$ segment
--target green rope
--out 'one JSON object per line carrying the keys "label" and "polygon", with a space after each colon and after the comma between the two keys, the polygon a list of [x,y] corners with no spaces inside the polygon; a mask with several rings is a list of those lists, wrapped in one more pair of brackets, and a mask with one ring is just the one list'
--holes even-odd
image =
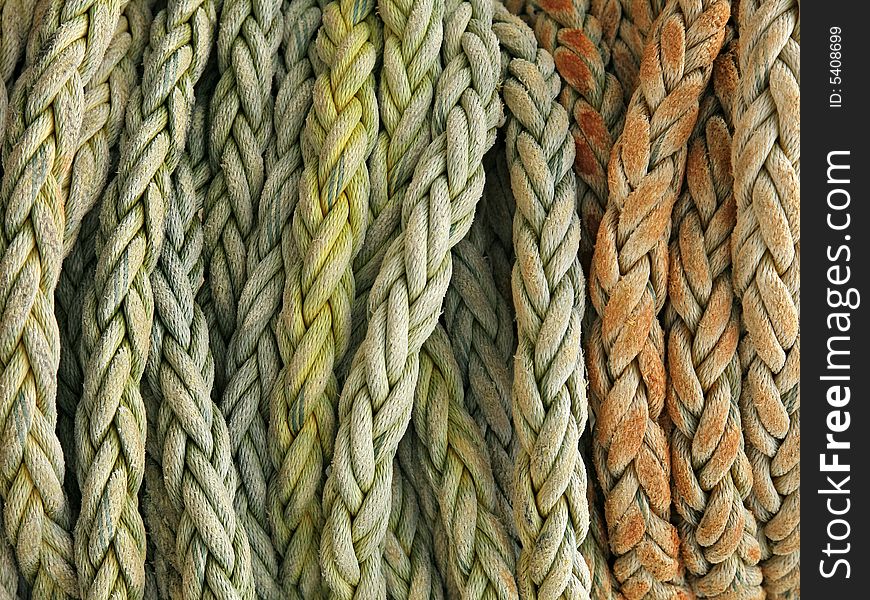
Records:
{"label": "green rope", "polygon": [[182,155],[194,100],[193,89],[206,65],[215,23],[215,4],[208,0],[174,0],[154,18],[141,86],[134,91],[128,105],[125,134],[121,139],[119,171],[104,200],[97,244],[98,264],[93,288],[88,290],[83,309],[83,350],[85,369],[84,395],[76,411],[76,435],[79,485],[82,491],[82,506],[76,529],[76,558],[84,598],[103,598],[115,593],[140,599],[144,592],[145,533],[136,496],[144,474],[146,426],[145,409],[139,387],[148,355],[154,308],[150,277],[160,256],[167,197],[171,190],[171,177]]}
{"label": "green rope", "polygon": [[380,549],[388,524],[393,455],[409,421],[419,365],[419,350],[435,326],[451,272],[450,250],[467,232],[483,187],[482,157],[494,140],[495,128],[501,116],[501,104],[495,92],[497,80],[498,44],[491,30],[492,8],[488,0],[452,1],[445,8],[445,37],[441,52],[445,68],[438,82],[432,121],[433,140],[420,158],[402,204],[402,229],[388,249],[369,297],[369,322],[366,337],[355,356],[339,405],[339,426],[332,465],[324,491],[324,504],[327,520],[321,545],[322,573],[335,597],[383,598],[385,585]]}

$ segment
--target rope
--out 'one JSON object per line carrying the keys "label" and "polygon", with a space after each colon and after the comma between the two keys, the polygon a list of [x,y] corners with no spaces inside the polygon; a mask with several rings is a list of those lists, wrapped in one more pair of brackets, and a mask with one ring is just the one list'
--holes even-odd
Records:
{"label": "rope", "polygon": [[469,414],[465,405],[461,378],[446,331],[439,324],[421,348],[419,372],[414,397],[413,417],[414,429],[427,452],[423,461],[428,477],[437,496],[448,539],[449,569],[462,598],[518,598],[514,574],[513,548],[505,527],[496,515],[497,508],[495,483],[481,432]]}
{"label": "rope", "polygon": [[732,251],[735,294],[742,300],[744,334],[739,345],[744,378],[740,402],[749,459],[755,479],[748,504],[762,528],[762,565],[767,594],[774,599],[799,597],[800,577],[800,474],[799,467],[800,421],[799,365],[800,361],[799,304],[800,207],[799,188],[800,159],[799,80],[800,67],[799,28],[799,5],[798,1],[748,0],[741,2],[739,19],[741,80],[736,111],[732,159],[734,166],[734,191],[737,207],[737,225],[732,238]]}
{"label": "rope", "polygon": [[587,270],[591,260],[593,243],[606,206],[608,193],[607,168],[613,143],[622,129],[624,106],[622,87],[616,77],[605,70],[610,66],[610,50],[602,38],[601,25],[590,11],[590,0],[576,0],[568,4],[561,0],[538,0],[533,4],[540,9],[535,22],[535,33],[541,47],[551,53],[563,82],[560,102],[568,112],[575,144],[574,168],[579,177],[578,202],[583,233],[581,237],[581,262]]}
{"label": "rope", "polygon": [[[12,80],[24,50],[27,34],[31,27],[35,6],[34,0],[0,0],[0,78],[4,84],[0,88],[4,101],[8,100],[6,88]],[[0,130],[5,129],[5,114],[0,123]],[[4,137],[0,135],[0,142]]]}
{"label": "rope", "polygon": [[154,304],[149,278],[160,255],[167,198],[172,175],[181,157],[193,104],[193,87],[205,68],[214,27],[216,6],[209,1],[171,1],[154,19],[141,87],[134,91],[128,105],[125,134],[121,140],[119,173],[109,188],[101,212],[100,230],[97,242],[98,264],[93,288],[89,289],[83,307],[83,350],[85,369],[84,395],[76,411],[76,434],[79,484],[82,491],[82,506],[76,529],[76,557],[83,597],[104,598],[116,593],[140,599],[144,592],[145,534],[136,496],[144,474],[145,440],[145,409],[139,388],[148,355]]}
{"label": "rope", "polygon": [[[53,19],[43,19],[41,46],[13,87],[3,149],[4,176],[0,188],[0,210],[4,215],[4,225],[0,234],[0,279],[7,283],[0,294],[5,329],[0,356],[4,394],[0,404],[0,425],[3,469],[0,478],[0,493],[6,500],[4,522],[8,539],[16,551],[18,564],[34,595],[41,598],[78,597],[67,501],[63,488],[64,465],[62,449],[55,431],[57,416],[55,403],[59,357],[59,328],[54,316],[54,291],[61,267],[64,220],[64,198],[60,185],[77,147],[84,113],[83,90],[101,62],[121,11],[120,1],[59,4]],[[20,52],[21,37],[12,36],[8,43]]]}
{"label": "rope", "polygon": [[[580,322],[583,311],[585,284],[578,257],[580,222],[574,208],[575,197],[574,176],[571,171],[574,155],[566,112],[556,101],[560,84],[551,55],[538,48],[532,32],[505,11],[497,29],[501,41],[512,56],[503,90],[509,116],[506,137],[506,155],[517,209],[514,218],[514,246],[517,257],[512,278],[514,302],[517,311],[518,345],[514,366],[513,415],[519,450],[516,460],[513,507],[522,548],[517,567],[521,595],[526,598],[589,597],[591,583],[587,565],[577,552],[588,530],[585,469],[579,451],[579,436],[585,426],[587,412],[580,347]],[[510,24],[515,28],[512,37],[527,36],[523,44],[505,34]]]}
{"label": "rope", "polygon": [[[211,331],[215,368],[215,395],[221,397],[227,382],[233,374],[225,371],[229,367],[225,352],[236,328],[239,299],[248,276],[247,267],[249,247],[265,177],[264,156],[272,131],[271,91],[283,26],[280,10],[282,0],[225,0],[220,16],[217,38],[217,64],[220,78],[211,101],[209,151],[214,173],[204,207],[204,230],[208,293],[212,302],[202,305],[215,313]],[[249,428],[232,423],[239,419],[237,405],[224,398],[221,406],[234,433]],[[264,573],[259,563],[275,563],[271,557],[255,556],[254,566],[259,588],[267,577],[274,579],[272,572]],[[258,519],[263,541],[269,543],[265,520]],[[261,502],[249,508],[262,517]],[[245,469],[240,469],[244,485],[251,485],[245,480]]]}
{"label": "rope", "polygon": [[212,174],[205,164],[204,111],[194,111],[191,128],[188,148],[177,166],[167,204],[165,242],[151,279],[155,300],[155,315],[152,333],[152,354],[145,372],[159,403],[157,441],[163,445],[162,467],[166,491],[175,511],[180,514],[175,552],[177,564],[181,567],[183,598],[253,598],[253,582],[247,536],[234,517],[233,502],[237,476],[231,458],[230,441],[226,423],[210,395],[213,373],[213,361],[209,348],[209,335],[204,315],[194,299],[203,279],[202,238],[197,189]]}
{"label": "rope", "polygon": [[434,567],[432,552],[433,543],[431,530],[427,529],[427,524],[432,522],[421,518],[417,493],[409,475],[403,468],[398,457],[394,460],[392,486],[391,509],[384,546],[384,562],[387,597],[394,600],[440,600],[444,598],[443,584],[439,573]]}
{"label": "rope", "polygon": [[321,593],[317,565],[323,519],[319,499],[326,463],[332,454],[337,383],[332,371],[348,346],[354,288],[352,262],[365,237],[368,215],[369,175],[365,162],[374,146],[378,125],[378,106],[375,94],[376,29],[369,17],[374,9],[373,0],[330,2],[323,10],[323,26],[317,41],[317,52],[327,69],[318,74],[313,88],[313,101],[303,136],[304,169],[300,178],[298,203],[292,220],[292,258],[289,262],[284,293],[282,352],[284,362],[271,413],[278,446],[272,457],[279,471],[274,526],[283,555],[286,594],[308,597]]}
{"label": "rope", "polygon": [[[758,545],[750,531],[755,531],[754,519],[742,504],[752,485],[752,472],[745,452],[737,401],[740,394],[740,368],[737,350],[739,319],[731,282],[730,235],[734,228],[736,211],[732,190],[730,130],[711,88],[702,103],[696,132],[689,145],[686,167],[686,189],[675,206],[673,218],[674,235],[670,245],[668,360],[668,410],[675,426],[671,434],[673,503],[683,522],[679,524],[682,552],[694,591],[699,598],[719,597],[762,598]],[[721,66],[730,58],[726,52],[715,61],[716,92],[735,96],[737,84],[736,70]]]}
{"label": "rope", "polygon": [[667,245],[671,211],[679,190],[686,158],[685,145],[697,118],[698,103],[723,40],[730,7],[724,0],[670,0],[655,24],[643,58],[642,79],[628,107],[625,128],[613,150],[609,172],[610,196],[595,248],[590,277],[591,299],[598,315],[588,341],[590,381],[597,418],[595,430],[595,463],[606,500],[605,512],[611,548],[615,556],[614,573],[626,598],[672,598],[681,586],[678,534],[670,523],[669,446],[660,419],[665,397],[664,335],[656,317],[664,302],[667,282]]}
{"label": "rope", "polygon": [[[18,573],[15,564],[14,555],[4,532],[0,531],[0,600],[16,600],[18,597]],[[0,519],[3,519],[3,503],[0,499]]]}
{"label": "rope", "polygon": [[593,0],[593,12],[598,18],[602,26],[605,43],[612,53],[612,68],[622,86],[626,103],[630,100],[639,83],[639,76],[644,50],[655,20],[665,7],[665,0]]}
{"label": "rope", "polygon": [[450,250],[468,230],[483,187],[482,157],[494,140],[495,128],[501,114],[493,66],[498,64],[498,44],[491,30],[492,7],[488,0],[450,1],[446,6],[442,58],[445,68],[437,83],[431,126],[433,140],[420,157],[402,204],[402,229],[387,251],[369,298],[369,321],[367,335],[355,357],[339,403],[339,425],[332,465],[323,494],[326,521],[321,544],[321,561],[324,577],[334,595],[343,598],[383,598],[385,586],[380,548],[386,532],[393,456],[409,421],[419,365],[418,352],[436,324],[451,273]]}
{"label": "rope", "polygon": [[60,359],[57,377],[58,383],[57,400],[59,408],[57,430],[64,453],[66,472],[64,481],[74,514],[78,513],[74,429],[76,407],[82,394],[83,376],[79,345],[82,324],[79,314],[87,287],[91,285],[96,263],[95,247],[96,233],[99,226],[99,210],[92,210],[105,187],[111,164],[115,163],[109,149],[117,143],[123,124],[126,105],[137,75],[136,68],[142,58],[152,17],[151,10],[154,0],[132,0],[125,8],[99,69],[84,89],[86,112],[83,121],[80,147],[76,153],[64,187],[64,194],[68,199],[65,207],[64,260],[55,294],[55,315],[60,328]]}

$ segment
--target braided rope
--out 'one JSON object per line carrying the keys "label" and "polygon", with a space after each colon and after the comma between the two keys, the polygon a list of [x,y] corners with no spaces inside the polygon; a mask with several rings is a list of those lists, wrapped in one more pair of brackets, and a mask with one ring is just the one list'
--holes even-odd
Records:
{"label": "braided rope", "polygon": [[[14,554],[3,531],[0,531],[0,600],[16,600],[18,597],[18,573],[15,564]],[[3,519],[3,503],[0,499],[0,519]]]}
{"label": "braided rope", "polygon": [[[194,299],[202,281],[202,231],[198,213],[197,190],[211,174],[205,163],[206,151],[204,136],[191,134],[187,148],[175,171],[167,205],[165,241],[151,280],[155,301],[155,314],[147,376],[159,404],[157,435],[158,444],[162,444],[162,467],[166,491],[175,511],[180,514],[175,552],[177,564],[181,567],[183,598],[250,598],[254,595],[247,536],[236,520],[233,508],[236,474],[231,458],[230,441],[226,423],[210,396],[213,368],[205,317]],[[201,133],[204,129],[204,110],[193,113],[191,131]]]}
{"label": "braided rope", "polygon": [[640,84],[627,110],[625,129],[614,148],[610,166],[610,196],[595,248],[590,278],[591,299],[598,315],[588,342],[590,380],[598,419],[595,428],[595,463],[606,500],[605,516],[608,524],[610,544],[616,558],[613,570],[626,598],[670,598],[683,592],[678,558],[679,542],[676,530],[669,522],[670,500],[668,440],[659,421],[665,397],[664,338],[657,316],[664,302],[667,283],[667,245],[671,211],[678,193],[686,158],[685,145],[697,119],[699,100],[723,40],[730,2],[719,0],[670,0],[654,26],[643,57]]}
{"label": "braided rope", "polygon": [[800,51],[798,39],[799,5],[797,1],[747,0],[740,3],[740,93],[736,108],[732,158],[734,166],[734,190],[737,206],[737,225],[732,238],[733,277],[736,295],[742,300],[744,333],[739,346],[744,378],[740,404],[754,483],[748,505],[762,527],[762,565],[767,593],[774,598],[799,597],[800,490],[799,486],[800,406],[799,379],[800,344],[799,265],[800,234],[799,177],[800,168],[799,91]]}
{"label": "braided rope", "polygon": [[[215,364],[215,395],[221,398],[227,381],[234,373],[224,372],[227,364],[226,350],[237,325],[238,302],[247,278],[248,254],[265,177],[264,156],[272,131],[271,91],[283,26],[280,10],[282,0],[225,0],[220,16],[216,45],[219,80],[210,105],[210,127],[209,150],[214,174],[204,206],[204,253],[208,272],[207,285],[211,302],[202,306],[214,313],[212,333]],[[223,398],[222,408],[233,431],[240,406]],[[254,558],[258,582],[265,577]],[[265,522],[261,518],[262,538],[268,543]],[[258,507],[252,509],[258,514],[264,512]]]}
{"label": "braided rope", "polygon": [[656,19],[665,6],[665,0],[592,0],[593,4],[592,10],[601,23],[605,42],[612,53],[612,68],[622,86],[626,103],[630,100],[639,83],[639,75],[645,46]]}
{"label": "braided rope", "polygon": [[87,287],[91,285],[96,263],[95,243],[99,222],[99,210],[92,210],[105,187],[113,157],[108,150],[117,143],[124,120],[125,108],[137,74],[136,69],[142,58],[152,17],[151,8],[154,0],[132,0],[125,8],[99,69],[84,89],[86,110],[81,133],[82,140],[64,185],[66,195],[64,245],[66,255],[55,292],[55,313],[60,329],[60,359],[57,377],[58,381],[57,401],[59,410],[57,428],[64,454],[66,471],[64,482],[73,506],[73,513],[77,513],[75,462],[74,422],[76,407],[82,394],[83,374],[80,353],[81,320],[79,313]]}
{"label": "braided rope", "polygon": [[414,429],[426,451],[423,461],[430,482],[436,493],[448,540],[449,570],[462,598],[518,598],[514,573],[514,559],[513,548],[505,527],[496,515],[497,508],[495,483],[481,432],[469,414],[465,405],[461,378],[446,331],[439,324],[421,348],[419,372],[414,398],[413,414]]}
{"label": "braided rope", "polygon": [[411,477],[404,469],[400,460],[396,457],[393,466],[391,509],[384,545],[384,562],[387,597],[396,600],[440,600],[444,598],[443,584],[439,573],[434,567],[432,552],[433,545],[432,532],[427,526],[428,522],[420,516],[419,497]]}
{"label": "braided rope", "polygon": [[[146,495],[143,501],[143,516],[148,528],[149,562],[153,565],[153,579],[159,598],[182,598],[182,586],[181,567],[177,561],[175,532],[178,531],[179,516],[178,512],[171,502],[165,488],[161,464],[149,453],[146,457],[144,481]],[[148,435],[156,440],[156,413],[153,420],[149,420]],[[152,569],[146,571],[146,578]],[[158,407],[153,402],[155,411]]]}
{"label": "braided rope", "polygon": [[[4,395],[0,402],[0,424],[3,469],[0,478],[0,495],[6,498],[4,522],[8,539],[15,548],[20,569],[37,598],[77,597],[69,510],[63,488],[64,466],[62,449],[55,431],[57,376],[59,361],[59,328],[54,316],[54,291],[61,267],[64,221],[62,181],[78,145],[84,111],[84,89],[102,60],[120,14],[121,2],[114,0],[67,4],[57,1],[52,19],[42,19],[39,53],[31,59],[12,90],[3,148],[4,171],[0,195],[0,210],[5,216],[0,238],[0,274],[6,343],[0,349]],[[8,40],[19,53],[21,38]]]}
{"label": "braided rope", "polygon": [[483,188],[482,156],[494,141],[495,127],[501,117],[501,104],[495,92],[498,60],[498,43],[491,29],[492,7],[489,0],[451,1],[445,7],[445,33],[442,55],[445,68],[438,81],[431,125],[434,138],[420,158],[402,203],[402,229],[387,251],[369,297],[369,323],[366,337],[354,360],[339,403],[339,425],[332,465],[324,491],[324,505],[327,518],[321,545],[321,563],[325,579],[336,597],[383,598],[385,587],[380,548],[386,532],[393,457],[409,422],[419,364],[419,349],[435,327],[451,273],[450,249],[466,234]]}
{"label": "braided rope", "polygon": [[[497,28],[500,41],[512,56],[503,90],[509,116],[506,135],[506,154],[517,209],[514,218],[514,246],[517,257],[512,277],[514,302],[517,311],[518,345],[514,366],[513,415],[519,450],[515,466],[514,513],[522,548],[517,568],[521,594],[525,598],[589,597],[591,580],[587,565],[577,550],[588,532],[585,466],[579,452],[579,437],[585,427],[587,413],[580,338],[580,323],[583,311],[585,284],[578,257],[581,224],[575,210],[575,180],[571,168],[575,155],[566,112],[555,100],[561,86],[551,55],[538,49],[533,33],[505,10]],[[524,35],[530,38],[521,44],[515,38]],[[512,38],[505,32],[513,25]]]}
{"label": "braided rope", "polygon": [[319,498],[326,465],[332,453],[337,385],[333,371],[348,346],[354,287],[352,262],[365,236],[368,216],[369,176],[365,162],[374,146],[378,125],[378,109],[373,72],[376,60],[377,29],[369,18],[375,8],[373,0],[349,0],[329,3],[323,10],[323,26],[316,42],[318,55],[327,68],[318,74],[313,89],[313,100],[304,131],[304,169],[300,177],[298,202],[292,220],[292,257],[288,262],[284,295],[282,349],[284,364],[272,403],[272,426],[279,444],[272,457],[277,467],[274,529],[283,554],[286,593],[308,597],[320,593],[321,583],[316,569],[323,521]]}
{"label": "braided rope", "polygon": [[624,107],[622,87],[616,77],[605,70],[610,66],[610,50],[602,38],[601,26],[596,17],[590,13],[590,0],[537,0],[533,5],[540,9],[535,22],[535,33],[540,45],[552,54],[558,71],[563,80],[560,101],[568,112],[576,148],[574,166],[579,179],[577,194],[583,233],[581,237],[581,262],[587,268],[591,260],[593,243],[606,206],[608,193],[607,168],[613,144],[622,128]]}
{"label": "braided rope", "polygon": [[[742,502],[752,486],[752,473],[745,452],[737,400],[740,394],[740,368],[737,350],[739,319],[731,283],[730,236],[736,220],[731,171],[731,135],[711,88],[702,102],[696,132],[689,145],[686,167],[686,189],[675,206],[673,218],[674,236],[670,246],[668,356],[669,377],[667,395],[668,410],[675,427],[671,433],[672,481],[674,504],[683,521],[679,526],[684,558],[697,597],[762,598],[758,543],[754,540],[755,523]],[[713,69],[717,93],[736,95],[737,71],[721,67],[730,57],[726,52],[718,58]]]}
{"label": "braided rope", "polygon": [[145,531],[139,511],[137,494],[144,473],[145,409],[139,388],[148,355],[154,307],[150,276],[160,255],[167,198],[163,195],[171,192],[171,178],[184,150],[189,117],[193,107],[193,87],[205,68],[215,24],[215,5],[208,0],[173,1],[154,18],[141,86],[134,91],[127,109],[126,130],[121,142],[119,173],[108,191],[101,212],[97,270],[93,288],[88,290],[83,309],[84,395],[76,411],[76,434],[78,479],[82,493],[82,506],[76,529],[76,560],[84,598],[104,598],[116,593],[140,599],[144,592]]}

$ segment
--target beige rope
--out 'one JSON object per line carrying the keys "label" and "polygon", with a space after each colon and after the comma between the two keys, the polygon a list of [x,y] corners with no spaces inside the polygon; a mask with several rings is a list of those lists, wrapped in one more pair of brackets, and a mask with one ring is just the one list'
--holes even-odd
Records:
{"label": "beige rope", "polygon": [[[15,600],[18,596],[18,574],[15,563],[14,555],[4,532],[0,531],[0,600]],[[3,519],[3,503],[0,499],[0,519]]]}
{"label": "beige rope", "polygon": [[640,84],[629,105],[624,130],[613,150],[609,169],[610,195],[596,244],[590,276],[590,294],[598,316],[588,341],[588,360],[593,406],[596,410],[595,437],[595,464],[605,496],[610,545],[616,558],[613,571],[626,598],[671,598],[680,591],[679,539],[670,521],[669,447],[660,419],[665,397],[664,338],[657,316],[665,301],[667,280],[667,246],[671,209],[678,194],[686,157],[685,145],[698,115],[698,103],[723,40],[730,4],[721,0],[670,0],[654,26],[644,54]]}
{"label": "beige rope", "polygon": [[[730,237],[735,225],[736,209],[732,189],[730,128],[710,85],[701,105],[696,133],[690,141],[686,167],[686,188],[674,208],[670,256],[668,324],[668,409],[675,426],[671,434],[673,503],[682,520],[679,526],[683,555],[695,594],[701,598],[763,598],[754,518],[742,504],[752,485],[752,472],[745,454],[739,411],[740,368],[737,350],[739,319],[731,282]],[[737,77],[733,53],[725,53],[717,59],[714,69],[715,89],[728,106],[736,95]]]}
{"label": "beige rope", "polygon": [[741,81],[735,111],[735,129],[732,153],[738,222],[732,240],[734,291],[742,301],[744,334],[739,345],[744,378],[740,403],[749,459],[755,479],[748,504],[762,528],[762,565],[766,589],[770,598],[798,598],[800,583],[800,395],[799,390],[800,362],[799,299],[800,227],[799,175],[800,171],[800,88],[799,3],[795,0],[742,0],[739,15]]}

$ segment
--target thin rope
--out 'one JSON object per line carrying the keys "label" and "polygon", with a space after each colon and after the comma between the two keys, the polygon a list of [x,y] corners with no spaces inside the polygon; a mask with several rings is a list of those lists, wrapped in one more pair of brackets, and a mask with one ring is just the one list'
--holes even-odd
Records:
{"label": "thin rope", "polygon": [[665,397],[664,336],[657,317],[665,301],[667,281],[667,242],[672,208],[679,192],[686,158],[685,144],[697,120],[699,100],[723,41],[731,3],[721,0],[669,0],[653,29],[644,54],[640,85],[629,104],[624,130],[613,150],[609,169],[610,195],[596,244],[590,276],[590,292],[597,316],[588,341],[590,382],[597,419],[595,426],[595,463],[605,496],[610,545],[615,556],[614,573],[626,598],[671,598],[677,593],[685,593],[679,569],[679,538],[670,521],[669,445],[660,419]]}
{"label": "thin rope", "polygon": [[121,139],[119,173],[107,192],[101,211],[97,269],[93,288],[88,290],[83,309],[84,395],[77,409],[75,429],[82,505],[76,528],[76,561],[84,598],[108,598],[112,593],[140,599],[144,593],[145,533],[136,497],[144,474],[146,425],[145,410],[139,386],[147,362],[154,309],[150,277],[160,255],[166,206],[172,175],[182,155],[194,100],[193,88],[206,66],[215,24],[215,4],[207,0],[172,1],[154,18],[141,86],[134,91],[128,105],[125,134]]}
{"label": "thin rope", "polygon": [[585,427],[587,411],[580,339],[580,324],[584,306],[585,283],[577,256],[581,232],[575,207],[574,148],[566,112],[555,99],[561,87],[551,54],[539,48],[532,32],[505,10],[498,18],[497,34],[512,58],[503,90],[507,111],[506,155],[517,209],[514,218],[514,248],[517,256],[512,277],[514,304],[517,311],[518,347],[514,364],[513,415],[519,450],[516,460],[513,500],[515,519],[522,546],[516,570],[522,598],[590,597],[591,575],[578,550],[588,531],[585,466],[579,452],[579,437]]}
{"label": "thin rope", "polygon": [[63,4],[58,0],[52,19],[42,18],[40,52],[28,61],[9,98],[9,112],[3,145],[3,177],[0,189],[0,210],[5,216],[0,235],[1,279],[6,282],[0,295],[6,330],[0,356],[4,394],[0,404],[3,467],[0,477],[0,493],[6,500],[4,519],[7,537],[17,553],[18,566],[37,598],[78,597],[68,503],[63,489],[64,465],[62,449],[55,430],[57,378],[60,351],[59,330],[54,314],[54,290],[61,270],[64,221],[64,195],[60,186],[78,145],[84,111],[84,89],[102,60],[120,14],[121,2],[113,0],[80,4]]}
{"label": "thin rope", "polygon": [[379,123],[374,76],[377,29],[369,18],[375,8],[373,0],[330,2],[323,10],[323,25],[315,44],[326,69],[318,74],[313,88],[313,102],[303,135],[303,171],[300,178],[298,203],[292,218],[292,257],[288,265],[284,296],[282,350],[284,362],[272,404],[272,416],[279,446],[274,455],[281,475],[274,525],[284,556],[285,592],[307,598],[322,592],[317,564],[323,520],[320,495],[326,464],[332,453],[337,385],[333,371],[348,346],[354,290],[352,262],[364,239],[368,221],[369,173],[365,163],[374,146]]}
{"label": "thin rope", "polygon": [[743,334],[739,349],[744,379],[740,402],[749,459],[755,480],[748,503],[760,525],[765,588],[771,598],[799,598],[800,580],[800,396],[799,387],[800,341],[799,320],[800,208],[799,185],[800,163],[800,90],[799,3],[795,0],[745,0],[740,3],[740,95],[736,105],[734,141],[732,147],[737,223],[732,240],[733,277],[736,295],[741,299]]}
{"label": "thin rope", "polygon": [[369,298],[369,321],[367,334],[352,364],[339,404],[339,427],[331,469],[324,490],[324,505],[327,518],[321,545],[321,561],[324,577],[336,597],[381,598],[386,594],[380,548],[387,528],[393,456],[410,418],[414,388],[419,368],[419,350],[436,325],[451,273],[450,250],[467,232],[483,187],[482,157],[495,138],[495,128],[501,117],[501,105],[496,93],[498,43],[491,29],[492,7],[489,0],[451,1],[445,7],[445,36],[441,54],[445,67],[437,85],[432,120],[433,139],[417,163],[412,180],[405,195],[401,211],[403,228],[387,251]]}
{"label": "thin rope", "polygon": [[722,63],[734,63],[733,56],[723,52],[714,64],[715,87],[712,82],[702,103],[696,131],[689,145],[686,167],[686,187],[674,209],[670,257],[668,323],[668,410],[675,426],[671,434],[673,503],[682,520],[678,525],[689,580],[698,598],[762,598],[761,571],[756,565],[760,556],[754,519],[742,503],[752,487],[752,471],[745,453],[738,403],[740,392],[740,367],[737,352],[739,317],[731,282],[730,237],[736,221],[736,209],[732,188],[730,128],[714,93],[736,96],[737,72]]}
{"label": "thin rope", "polygon": [[[224,372],[229,368],[226,351],[237,325],[237,313],[239,298],[247,278],[248,253],[265,177],[264,155],[272,133],[272,86],[283,27],[280,11],[282,0],[225,0],[220,15],[216,44],[217,66],[220,77],[211,102],[209,150],[214,174],[204,206],[204,227],[207,294],[211,301],[203,305],[206,310],[215,312],[209,319],[215,326],[210,329],[215,366],[214,396],[222,399],[222,406],[234,436],[250,427],[237,422],[239,409],[245,405],[223,397],[225,385],[233,373]],[[274,580],[274,551],[260,556],[259,544],[254,543],[254,566],[259,588]],[[259,527],[256,537],[265,544],[269,542],[263,511],[262,494],[248,498],[249,507]],[[242,468],[241,485],[253,486]],[[253,527],[255,523],[248,516],[245,528]],[[240,451],[235,447],[234,456]]]}

